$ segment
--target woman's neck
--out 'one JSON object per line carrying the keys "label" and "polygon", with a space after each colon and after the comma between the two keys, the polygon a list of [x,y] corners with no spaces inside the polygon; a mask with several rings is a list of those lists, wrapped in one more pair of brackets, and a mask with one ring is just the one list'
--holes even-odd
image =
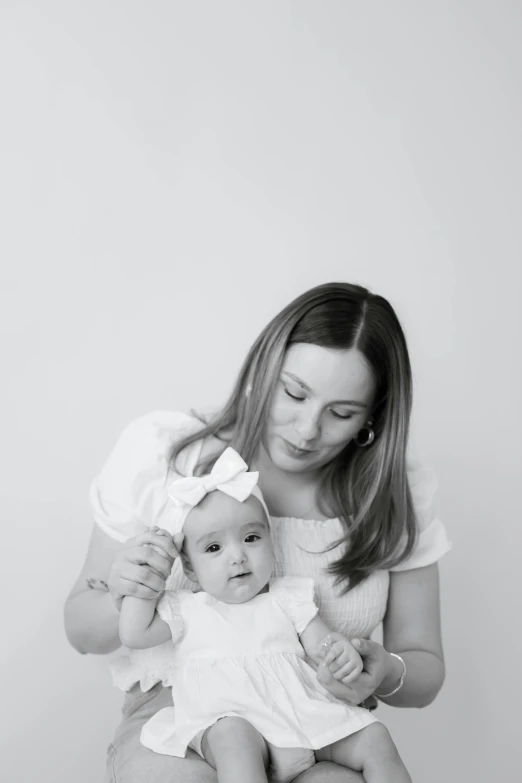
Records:
{"label": "woman's neck", "polygon": [[293,517],[307,519],[327,519],[328,517],[320,510],[318,502],[318,492],[320,484],[320,477],[317,471],[308,473],[302,472],[286,472],[276,467],[264,449],[262,447],[253,467],[260,472],[259,485],[268,508],[272,516],[281,517]]}

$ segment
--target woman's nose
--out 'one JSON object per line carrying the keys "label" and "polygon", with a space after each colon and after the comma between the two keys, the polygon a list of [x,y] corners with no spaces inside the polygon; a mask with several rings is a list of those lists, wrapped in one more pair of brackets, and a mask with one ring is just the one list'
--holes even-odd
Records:
{"label": "woman's nose", "polygon": [[303,411],[299,418],[295,423],[295,429],[301,443],[294,443],[298,447],[302,446],[302,442],[308,442],[314,440],[319,435],[320,429],[320,414],[308,411]]}

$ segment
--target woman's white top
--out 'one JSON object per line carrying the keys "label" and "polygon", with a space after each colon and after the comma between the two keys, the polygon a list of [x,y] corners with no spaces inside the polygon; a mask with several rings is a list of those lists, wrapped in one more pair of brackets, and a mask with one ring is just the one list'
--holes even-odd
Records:
{"label": "woman's white top", "polygon": [[[96,522],[105,533],[122,543],[155,525],[169,530],[172,506],[167,491],[169,484],[177,478],[193,474],[202,448],[202,441],[193,442],[178,458],[178,474],[170,464],[169,457],[173,444],[182,437],[203,428],[199,420],[185,413],[166,411],[157,411],[137,419],[125,428],[101,472],[91,485],[90,498]],[[322,521],[285,517],[271,517],[271,530],[275,556],[274,577],[308,577],[314,580],[316,602],[321,616],[330,627],[350,638],[368,638],[383,619],[388,599],[389,574],[388,570],[377,570],[347,594],[342,594],[342,586],[334,586],[335,578],[327,573],[327,567],[341,556],[342,545],[328,551],[328,547],[346,535],[340,519],[330,519]],[[432,470],[412,461],[408,466],[408,476],[420,530],[417,545],[408,559],[391,570],[396,571],[419,568],[435,563],[451,548],[443,524],[434,516],[433,503],[437,482]],[[167,672],[172,660],[172,641],[147,650],[126,650],[112,665],[114,684],[125,691],[138,681],[145,692],[159,681],[168,682]],[[194,584],[185,577],[178,558],[166,586],[170,590],[195,590]]]}
{"label": "woman's white top", "polygon": [[269,591],[259,594],[247,602],[236,604],[224,603],[204,592],[194,593],[188,591],[166,592],[158,603],[158,612],[171,629],[175,650],[166,684],[172,686],[173,706],[158,711],[142,728],[141,742],[154,752],[183,757],[191,740],[221,718],[235,716],[247,720],[268,742],[277,747],[319,749],[331,744],[363,728],[376,720],[369,710],[339,701],[320,685],[315,670],[305,661],[305,654],[298,637],[318,612],[314,600],[314,583],[312,579],[276,578],[270,582]]}

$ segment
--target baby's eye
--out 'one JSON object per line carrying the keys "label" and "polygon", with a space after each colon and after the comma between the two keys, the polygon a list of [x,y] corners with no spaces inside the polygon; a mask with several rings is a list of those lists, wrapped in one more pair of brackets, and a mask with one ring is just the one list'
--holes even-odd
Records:
{"label": "baby's eye", "polygon": [[284,391],[287,396],[294,400],[299,401],[304,401],[306,398],[303,396],[298,396],[293,394],[289,391],[287,387],[284,387]]}
{"label": "baby's eye", "polygon": [[258,540],[260,540],[261,537],[257,534],[248,534],[250,535],[246,536],[245,541],[247,543],[252,543]]}
{"label": "baby's eye", "polygon": [[208,553],[214,553],[218,552],[221,548],[221,546],[217,544],[211,544],[206,548],[205,552]]}

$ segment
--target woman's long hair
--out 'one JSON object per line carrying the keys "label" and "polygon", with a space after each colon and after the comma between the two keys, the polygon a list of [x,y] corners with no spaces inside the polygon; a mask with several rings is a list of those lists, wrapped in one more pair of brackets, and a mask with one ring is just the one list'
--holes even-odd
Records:
{"label": "woman's long hair", "polygon": [[[223,449],[230,444],[249,465],[258,454],[273,395],[280,376],[286,350],[291,344],[306,343],[339,350],[357,348],[366,359],[375,377],[376,393],[372,418],[375,441],[367,447],[358,447],[352,440],[334,460],[322,468],[319,500],[321,507],[336,514],[345,524],[347,547],[329,569],[347,592],[376,570],[391,567],[401,562],[411,553],[416,541],[417,527],[407,476],[406,451],[412,400],[412,377],[405,336],[395,313],[388,301],[360,286],[343,283],[331,283],[316,287],[299,296],[271,320],[252,346],[244,362],[232,392],[221,412],[199,430],[176,443],[171,454],[172,461],[192,442],[210,436],[224,439]],[[198,473],[207,473],[218,455],[213,453],[198,465]]]}

